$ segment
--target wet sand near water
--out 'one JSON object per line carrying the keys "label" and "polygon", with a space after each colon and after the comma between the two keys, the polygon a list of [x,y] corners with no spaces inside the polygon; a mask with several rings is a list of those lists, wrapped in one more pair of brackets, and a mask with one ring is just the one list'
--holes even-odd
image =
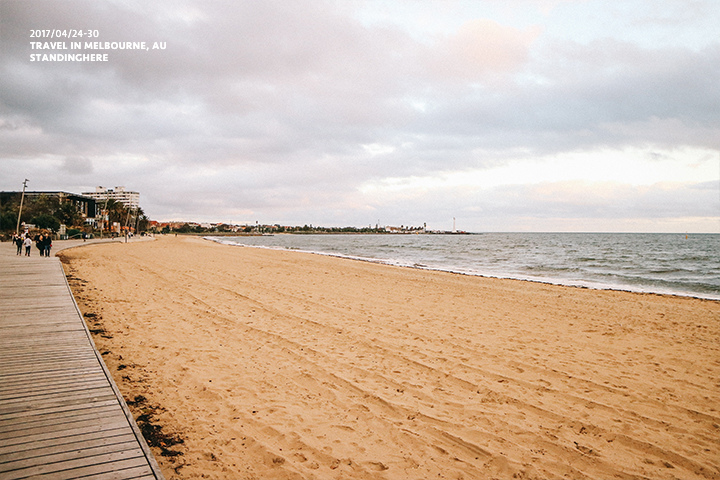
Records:
{"label": "wet sand near water", "polygon": [[104,358],[145,432],[155,435],[153,450],[167,478],[264,479],[585,479],[720,479],[720,302],[668,296],[592,290],[403,268],[302,253],[227,246],[183,236],[161,238],[153,242],[88,246],[60,252],[75,296]]}

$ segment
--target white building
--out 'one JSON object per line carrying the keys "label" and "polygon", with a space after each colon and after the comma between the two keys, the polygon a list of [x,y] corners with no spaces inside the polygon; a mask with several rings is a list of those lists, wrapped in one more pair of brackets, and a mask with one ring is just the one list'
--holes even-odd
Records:
{"label": "white building", "polygon": [[113,189],[97,186],[94,192],[86,192],[82,194],[89,197],[95,198],[98,208],[102,208],[105,201],[110,199],[122,203],[131,209],[135,209],[139,207],[139,192],[127,191],[124,186],[117,186]]}

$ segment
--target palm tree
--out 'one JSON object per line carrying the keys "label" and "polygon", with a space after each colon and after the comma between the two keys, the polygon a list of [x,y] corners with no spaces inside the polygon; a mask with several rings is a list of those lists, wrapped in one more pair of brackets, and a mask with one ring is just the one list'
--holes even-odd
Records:
{"label": "palm tree", "polygon": [[102,207],[103,211],[102,216],[107,222],[103,229],[106,230],[110,230],[115,222],[116,223],[121,225],[125,223],[128,211],[123,203],[113,199],[107,199]]}

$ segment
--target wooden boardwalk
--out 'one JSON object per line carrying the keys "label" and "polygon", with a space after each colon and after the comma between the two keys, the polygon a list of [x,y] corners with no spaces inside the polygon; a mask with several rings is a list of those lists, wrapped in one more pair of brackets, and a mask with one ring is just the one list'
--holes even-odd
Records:
{"label": "wooden boardwalk", "polygon": [[[57,257],[42,258],[33,245],[31,257],[15,256],[15,246],[7,242],[0,244],[0,480],[31,478],[72,479],[164,479],[159,468],[91,339],[65,278],[60,261]],[[55,242],[55,246],[69,246],[76,242]]]}

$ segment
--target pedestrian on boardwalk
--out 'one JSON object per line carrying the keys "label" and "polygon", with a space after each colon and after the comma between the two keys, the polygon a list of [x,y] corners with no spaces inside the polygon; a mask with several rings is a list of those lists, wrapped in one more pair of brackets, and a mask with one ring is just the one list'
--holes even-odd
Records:
{"label": "pedestrian on boardwalk", "polygon": [[35,237],[36,248],[40,251],[39,252],[40,256],[44,256],[44,237],[41,233]]}
{"label": "pedestrian on boardwalk", "polygon": [[44,245],[44,256],[49,258],[52,245],[52,238],[50,234],[49,234],[45,236]]}
{"label": "pedestrian on boardwalk", "polygon": [[17,234],[13,234],[13,243],[16,245],[17,249],[16,255],[22,255],[23,237]]}
{"label": "pedestrian on boardwalk", "polygon": [[23,244],[25,247],[25,256],[30,256],[30,253],[32,245],[32,239],[28,236],[24,239]]}

